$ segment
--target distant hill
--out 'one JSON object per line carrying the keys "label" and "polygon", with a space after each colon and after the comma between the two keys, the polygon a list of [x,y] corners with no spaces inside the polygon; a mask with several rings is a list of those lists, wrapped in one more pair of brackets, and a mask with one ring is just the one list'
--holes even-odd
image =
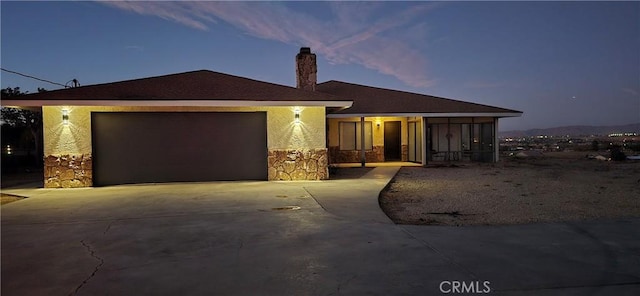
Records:
{"label": "distant hill", "polygon": [[640,123],[612,126],[569,126],[540,129],[520,130],[499,132],[499,137],[524,137],[540,135],[557,136],[569,135],[572,136],[599,135],[605,135],[615,133],[635,132],[640,134]]}

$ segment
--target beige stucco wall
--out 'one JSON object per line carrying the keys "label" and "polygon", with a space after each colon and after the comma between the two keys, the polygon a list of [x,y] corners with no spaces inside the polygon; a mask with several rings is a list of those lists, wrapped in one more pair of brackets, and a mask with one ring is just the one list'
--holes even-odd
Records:
{"label": "beige stucco wall", "polygon": [[[387,121],[401,121],[401,145],[408,145],[407,123],[408,121],[406,117],[365,117],[365,122],[372,122],[373,136],[373,146],[384,146],[384,123]],[[328,119],[329,127],[329,146],[336,147],[334,146],[339,146],[339,122],[360,122],[360,117],[352,117],[350,118],[332,118]],[[380,122],[380,126],[376,125]]]}
{"label": "beige stucco wall", "polygon": [[[300,107],[300,124],[294,124],[294,113],[295,107],[155,107],[146,106],[134,107],[110,106],[106,107],[68,106],[47,106],[43,108],[44,155],[73,154],[91,154],[91,112],[128,111],[146,111],[163,112],[182,111],[201,112],[205,111],[212,112],[246,112],[267,111],[267,144],[269,149],[294,149],[305,148],[309,149],[326,148],[325,117],[325,107]],[[69,116],[69,124],[65,126],[62,122],[62,109],[67,109]]]}

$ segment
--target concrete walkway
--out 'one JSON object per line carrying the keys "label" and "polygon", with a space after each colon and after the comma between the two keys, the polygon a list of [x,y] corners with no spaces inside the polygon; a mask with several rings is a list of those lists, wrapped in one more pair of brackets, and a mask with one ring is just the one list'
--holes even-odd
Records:
{"label": "concrete walkway", "polygon": [[[365,167],[370,167],[374,168],[381,167],[420,167],[423,165],[419,163],[409,162],[402,162],[398,161],[396,162],[379,162],[365,163]],[[361,167],[361,163],[337,163],[331,165],[341,168],[352,168]]]}
{"label": "concrete walkway", "polygon": [[327,212],[332,214],[352,221],[373,222],[377,223],[394,224],[380,209],[378,195],[397,173],[400,167],[377,167],[372,170],[359,179],[355,180],[337,180],[329,182],[315,183],[304,184],[304,187]]}
{"label": "concrete walkway", "polygon": [[134,185],[61,190],[43,189],[2,190],[10,193],[27,195],[31,198],[2,206],[2,261],[1,280],[2,295],[370,295],[438,295],[444,292],[454,292],[455,283],[496,295],[640,295],[640,218],[589,222],[477,227],[395,226],[376,207],[378,194],[398,168],[377,168],[361,179],[314,182],[220,182]]}

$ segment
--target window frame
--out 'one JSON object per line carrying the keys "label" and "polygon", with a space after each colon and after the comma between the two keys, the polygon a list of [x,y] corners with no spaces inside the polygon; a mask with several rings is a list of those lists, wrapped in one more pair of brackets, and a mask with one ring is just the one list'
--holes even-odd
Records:
{"label": "window frame", "polygon": [[[361,151],[360,147],[361,143],[359,139],[361,131],[361,122],[357,121],[340,121],[338,127],[338,134],[339,144],[338,146],[340,151]],[[349,147],[343,147],[344,144],[342,140],[344,136],[343,135],[343,126],[346,126],[348,124],[353,124],[355,132],[353,140],[354,144],[353,149],[343,149],[346,148],[351,148]],[[373,150],[373,125],[372,121],[365,121],[365,151],[369,151]],[[367,135],[367,126],[370,132]]]}

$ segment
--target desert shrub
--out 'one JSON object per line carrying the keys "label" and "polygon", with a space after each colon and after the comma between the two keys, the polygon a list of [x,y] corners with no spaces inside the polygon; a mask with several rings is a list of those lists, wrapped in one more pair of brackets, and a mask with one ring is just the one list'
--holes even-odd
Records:
{"label": "desert shrub", "polygon": [[616,161],[622,161],[626,160],[626,156],[622,149],[619,145],[612,145],[610,149],[611,153],[611,160]]}
{"label": "desert shrub", "polygon": [[632,142],[634,141],[630,142],[625,145],[627,149],[628,149],[634,152],[640,152],[640,142]]}

